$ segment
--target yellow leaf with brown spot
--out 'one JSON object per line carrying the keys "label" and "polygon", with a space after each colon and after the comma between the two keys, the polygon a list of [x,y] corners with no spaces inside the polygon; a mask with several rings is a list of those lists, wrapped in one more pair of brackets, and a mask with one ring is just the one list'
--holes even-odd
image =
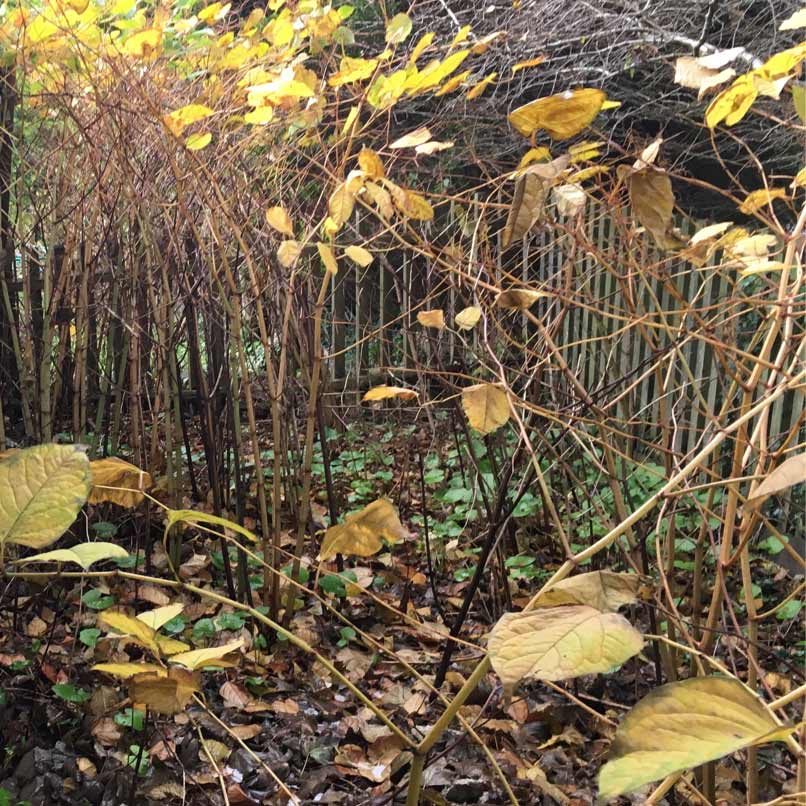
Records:
{"label": "yellow leaf with brown spot", "polygon": [[496,298],[496,304],[500,307],[506,310],[527,310],[539,299],[551,296],[550,293],[528,289],[511,288],[501,291]]}

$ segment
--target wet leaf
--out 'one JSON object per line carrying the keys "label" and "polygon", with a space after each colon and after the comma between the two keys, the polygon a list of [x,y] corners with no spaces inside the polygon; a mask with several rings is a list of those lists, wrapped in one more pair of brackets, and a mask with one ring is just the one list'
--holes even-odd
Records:
{"label": "wet leaf", "polygon": [[75,446],[47,444],[18,451],[0,462],[0,548],[7,543],[42,549],[54,542],[72,525],[90,490],[91,477],[90,464],[85,454]]}
{"label": "wet leaf", "polygon": [[488,434],[505,424],[509,420],[510,410],[507,392],[497,384],[484,383],[467,387],[462,390],[462,405],[471,426],[482,434]]}
{"label": "wet leaf", "polygon": [[738,681],[725,677],[698,677],[661,686],[644,698],[626,715],[618,729],[610,751],[610,760],[602,767],[599,778],[599,798],[609,799],[676,772],[700,765],[746,747],[784,738],[793,729],[779,727],[759,700]]}
{"label": "wet leaf", "polygon": [[408,537],[408,533],[400,522],[397,509],[388,499],[382,498],[374,501],[357,513],[347,517],[343,523],[330,527],[325,534],[319,556],[320,561],[327,561],[340,553],[350,555],[366,557],[376,554],[383,546],[382,539],[393,544]]}

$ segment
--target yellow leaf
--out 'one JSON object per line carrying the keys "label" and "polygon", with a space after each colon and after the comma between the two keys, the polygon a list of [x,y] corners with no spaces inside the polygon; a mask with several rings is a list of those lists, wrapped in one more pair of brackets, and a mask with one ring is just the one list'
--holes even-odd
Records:
{"label": "yellow leaf", "polygon": [[372,76],[378,64],[378,59],[369,59],[346,57],[342,57],[340,64],[340,69],[329,78],[328,83],[331,87],[338,87],[347,84],[363,80]]}
{"label": "yellow leaf", "polygon": [[214,110],[207,106],[199,104],[189,104],[164,116],[163,120],[166,126],[174,136],[179,136],[187,126],[191,125],[214,114]]}
{"label": "yellow leaf", "polygon": [[540,65],[548,58],[544,55],[540,55],[531,59],[519,62],[512,66],[512,74],[515,74],[521,70]]}
{"label": "yellow leaf", "polygon": [[169,659],[172,664],[179,664],[186,667],[191,670],[195,670],[205,666],[218,665],[225,656],[235,652],[242,647],[244,643],[243,639],[237,640],[220,646],[186,652],[175,654]]}
{"label": "yellow leaf", "polygon": [[85,501],[90,490],[91,476],[90,464],[85,454],[75,446],[67,445],[44,444],[19,451],[0,461],[0,552],[5,544],[15,544],[41,549],[56,541],[72,524]]}
{"label": "yellow leaf", "polygon": [[806,88],[802,84],[794,83],[791,87],[792,100],[795,111],[802,123],[806,123]]}
{"label": "yellow leaf", "polygon": [[286,210],[280,206],[273,206],[268,209],[265,214],[266,221],[272,228],[281,233],[289,236],[293,238],[294,234],[292,221]]}
{"label": "yellow leaf", "polygon": [[445,328],[444,314],[441,309],[435,309],[431,310],[422,310],[417,313],[417,322],[424,327],[432,328],[441,330]]}
{"label": "yellow leaf", "polygon": [[548,148],[544,146],[534,148],[530,148],[524,155],[519,162],[516,171],[518,173],[531,164],[535,162],[547,162],[551,160],[551,154]]}
{"label": "yellow leaf", "polygon": [[499,40],[507,39],[507,32],[500,30],[486,35],[476,42],[470,49],[473,55],[480,55],[486,52],[492,44]]}
{"label": "yellow leaf", "polygon": [[806,27],[806,8],[802,8],[795,12],[782,22],[778,29],[781,31],[794,30]]}
{"label": "yellow leaf", "polygon": [[394,185],[392,196],[393,202],[403,216],[414,220],[425,221],[432,221],[434,216],[434,211],[429,202],[421,195],[407,189],[401,189]]}
{"label": "yellow leaf", "polygon": [[358,156],[358,161],[360,169],[371,179],[375,180],[384,178],[384,167],[382,161],[375,151],[364,146]]}
{"label": "yellow leaf", "polygon": [[194,510],[174,510],[170,509],[166,512],[168,529],[178,523],[182,523],[192,525],[204,524],[210,526],[216,526],[236,532],[251,541],[257,543],[258,539],[252,532],[239,524],[222,517]]}
{"label": "yellow leaf", "polygon": [[347,517],[343,523],[332,526],[326,531],[322,544],[319,557],[320,561],[327,561],[339,554],[345,554],[365,557],[375,555],[383,546],[382,539],[393,544],[407,537],[408,533],[401,524],[396,507],[388,499],[382,498],[374,501],[358,512]]}
{"label": "yellow leaf", "polygon": [[230,9],[230,3],[214,2],[198,12],[198,18],[203,21],[216,20],[221,20],[227,15]]}
{"label": "yellow leaf", "polygon": [[427,142],[431,139],[431,133],[427,127],[421,127],[399,138],[389,145],[389,149],[399,149],[413,147],[420,145]]}
{"label": "yellow leaf", "polygon": [[116,558],[125,558],[129,556],[125,549],[115,544],[107,542],[98,542],[94,543],[83,543],[68,549],[59,549],[15,560],[16,563],[48,562],[67,562],[76,563],[86,570],[93,564],[100,561]]}
{"label": "yellow leaf", "polygon": [[739,209],[744,214],[752,214],[771,203],[775,199],[784,199],[788,198],[788,194],[784,188],[761,188],[750,193],[744,200]]}
{"label": "yellow leaf", "polygon": [[385,37],[386,44],[395,44],[402,43],[410,35],[412,28],[412,22],[409,16],[402,12],[397,14],[387,23]]}
{"label": "yellow leaf", "polygon": [[386,219],[390,219],[394,214],[394,208],[390,194],[383,188],[373,182],[367,182],[365,186],[366,193],[378,209],[381,216]]}
{"label": "yellow leaf", "polygon": [[344,181],[337,186],[331,195],[328,201],[328,212],[336,227],[339,228],[347,221],[353,212],[356,192],[348,181]]}
{"label": "yellow leaf", "polygon": [[159,630],[165,624],[172,619],[181,614],[184,609],[184,605],[180,603],[176,603],[156,608],[137,615],[136,618],[141,621],[155,631]]}
{"label": "yellow leaf", "polygon": [[132,677],[139,674],[150,673],[160,676],[167,676],[167,671],[161,667],[154,664],[144,663],[126,662],[128,663],[103,663],[94,665],[91,670],[102,672],[118,678],[125,679]]}
{"label": "yellow leaf", "polygon": [[362,399],[363,402],[370,402],[394,398],[398,398],[402,400],[410,400],[417,399],[418,394],[415,390],[401,387],[381,385],[372,388],[365,393]]}
{"label": "yellow leaf", "polygon": [[643,582],[641,577],[635,574],[619,573],[604,570],[579,574],[560,581],[543,592],[536,601],[534,607],[539,608],[567,605],[586,605],[602,612],[617,611],[621,606],[635,602]]}
{"label": "yellow leaf", "polygon": [[319,254],[326,271],[335,274],[338,272],[338,264],[334,252],[330,246],[322,242],[318,242],[317,247]]}
{"label": "yellow leaf", "polygon": [[456,90],[463,84],[470,74],[470,71],[464,71],[449,79],[434,95],[438,97],[448,94]]}
{"label": "yellow leaf", "polygon": [[297,240],[288,240],[281,243],[277,251],[277,259],[284,268],[291,268],[299,257],[302,251],[302,246]]}
{"label": "yellow leaf", "polygon": [[435,36],[435,32],[428,32],[419,39],[409,59],[410,64],[416,62],[420,55],[431,46]]}
{"label": "yellow leaf", "polygon": [[486,435],[504,425],[510,419],[510,410],[507,392],[500,385],[487,383],[483,383],[463,388],[462,393],[462,406],[471,426],[480,433]]}
{"label": "yellow leaf", "polygon": [[135,33],[127,38],[123,45],[123,54],[137,58],[147,58],[155,56],[162,41],[162,31],[155,28],[150,28],[145,30]]}
{"label": "yellow leaf", "polygon": [[212,141],[212,134],[209,132],[204,132],[200,133],[195,133],[190,135],[185,142],[185,146],[188,150],[195,151],[201,150],[207,146]]}
{"label": "yellow leaf", "polygon": [[169,715],[181,712],[191,701],[195,692],[200,689],[200,679],[198,673],[189,672],[179,669],[169,669],[167,674],[149,673],[135,675],[129,679],[129,695],[133,703],[145,705],[148,709],[160,714]]}
{"label": "yellow leaf", "polygon": [[494,80],[497,76],[497,72],[492,73],[478,82],[467,92],[466,97],[469,100],[473,100],[479,97]]}
{"label": "yellow leaf", "polygon": [[693,678],[660,686],[639,702],[624,718],[617,731],[610,749],[610,760],[602,767],[599,777],[599,797],[606,800],[677,772],[712,761],[746,747],[783,739],[793,728],[779,726],[757,698],[737,680],[716,676]]}
{"label": "yellow leaf", "polygon": [[125,508],[133,508],[141,503],[145,499],[142,491],[151,487],[152,481],[150,474],[125,461],[115,457],[90,461],[93,485],[88,498],[88,503],[95,504],[105,502],[110,502]]}
{"label": "yellow leaf", "polygon": [[345,250],[345,255],[354,262],[363,268],[368,266],[373,262],[374,257],[370,251],[362,247],[354,245],[350,245]]}
{"label": "yellow leaf", "polygon": [[704,227],[692,236],[689,242],[691,246],[710,240],[723,234],[728,229],[733,226],[733,222],[720,222]]}
{"label": "yellow leaf", "polygon": [[605,94],[602,90],[591,88],[584,88],[542,98],[518,108],[509,115],[509,121],[517,131],[528,137],[543,128],[553,139],[567,139],[577,134],[590,124],[599,112],[606,98]]}
{"label": "yellow leaf", "polygon": [[501,291],[496,297],[496,304],[500,307],[506,310],[525,310],[529,308],[539,299],[549,297],[550,293],[528,289],[511,288]]}
{"label": "yellow leaf", "polygon": [[244,115],[244,122],[253,125],[266,125],[274,119],[274,109],[270,106],[264,106],[262,107],[257,107]]}
{"label": "yellow leaf", "polygon": [[790,186],[793,188],[802,187],[806,186],[806,168],[802,168],[794,178]]}
{"label": "yellow leaf", "polygon": [[156,631],[135,617],[119,612],[104,611],[98,618],[99,623],[118,632],[123,636],[128,636],[137,643],[149,649],[156,657],[160,657],[160,651],[156,641]]}
{"label": "yellow leaf", "polygon": [[470,25],[462,26],[453,39],[450,45],[451,49],[452,48],[461,43],[467,40],[468,36],[472,29]]}
{"label": "yellow leaf", "polygon": [[211,739],[202,739],[202,746],[199,750],[198,756],[201,761],[207,763],[212,759],[213,763],[219,765],[229,757],[232,751],[231,748],[222,742]]}
{"label": "yellow leaf", "polygon": [[493,667],[510,693],[523,678],[551,681],[568,679],[587,674],[610,671],[638,653],[644,645],[643,637],[624,617],[616,613],[603,613],[591,607],[579,605],[543,608],[530,612],[508,613],[501,617],[491,632],[488,643],[488,652]]}
{"label": "yellow leaf", "polygon": [[172,656],[190,650],[190,646],[184,642],[165,636],[157,635],[156,640],[161,654],[165,656]]}
{"label": "yellow leaf", "polygon": [[466,330],[471,330],[478,322],[481,316],[481,309],[476,306],[471,306],[464,309],[455,316],[454,322],[459,329]]}
{"label": "yellow leaf", "polygon": [[789,458],[772,470],[747,499],[748,505],[753,507],[758,506],[768,497],[778,493],[796,484],[806,482],[806,452]]}
{"label": "yellow leaf", "polygon": [[717,95],[708,106],[705,115],[705,121],[707,126],[712,129],[720,123],[724,121],[727,126],[733,125],[741,120],[752,105],[758,94],[758,90],[752,77],[740,76],[728,87]]}
{"label": "yellow leaf", "polygon": [[600,111],[605,111],[620,108],[622,104],[622,101],[610,100],[605,100],[602,105]]}

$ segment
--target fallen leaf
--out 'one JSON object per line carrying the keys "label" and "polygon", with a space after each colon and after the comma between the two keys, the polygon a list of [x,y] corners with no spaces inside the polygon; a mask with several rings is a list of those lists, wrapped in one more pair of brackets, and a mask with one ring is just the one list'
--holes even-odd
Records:
{"label": "fallen leaf", "polygon": [[391,544],[406,538],[408,534],[400,522],[396,507],[387,499],[382,498],[375,501],[356,513],[347,517],[343,523],[332,526],[326,531],[319,556],[320,561],[327,561],[340,553],[364,557],[376,554],[383,547],[382,538]]}

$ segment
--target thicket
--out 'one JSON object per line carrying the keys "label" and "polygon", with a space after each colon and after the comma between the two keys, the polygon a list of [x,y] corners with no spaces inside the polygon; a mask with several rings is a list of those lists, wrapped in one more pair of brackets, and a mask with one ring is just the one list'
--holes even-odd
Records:
{"label": "thicket", "polygon": [[[562,696],[603,731],[609,754],[598,775],[598,797],[612,799],[655,782],[645,802],[718,803],[717,760],[734,754],[745,802],[803,803],[806,790],[802,608],[804,442],[803,267],[806,167],[793,176],[768,175],[759,159],[752,187],[708,188],[736,207],[733,220],[694,223],[676,211],[674,188],[708,184],[665,163],[663,139],[627,148],[605,134],[621,100],[573,83],[501,115],[500,124],[523,136],[520,163],[499,176],[436,111],[445,95],[463,100],[469,121],[485,92],[543,64],[539,39],[531,56],[492,74],[478,71],[488,52],[504,45],[507,30],[480,37],[463,27],[451,40],[413,29],[412,11],[277,0],[240,15],[223,3],[55,0],[3,8],[0,173],[0,519],[3,706],[25,712],[31,684],[62,700],[67,722],[89,706],[88,678],[120,691],[113,705],[92,711],[97,750],[111,718],[142,734],[139,745],[116,734],[104,751],[131,768],[131,802],[149,765],[145,730],[193,724],[221,802],[238,802],[224,760],[237,745],[271,778],[278,804],[304,799],[248,745],[252,737],[216,714],[257,701],[276,668],[292,668],[285,685],[304,687],[306,676],[324,680],[388,741],[373,766],[352,742],[336,762],[377,784],[371,797],[421,804],[429,759],[453,752],[454,721],[488,762],[492,802],[532,802],[528,787],[563,803],[570,795],[547,781],[537,747],[525,746],[514,779],[511,752],[481,732],[483,721],[525,691]],[[803,140],[805,42],[765,56],[749,70],[730,50],[684,56],[676,61],[676,84],[707,99],[703,124],[719,160],[721,144],[743,145],[730,127],[753,115],[781,137]],[[636,686],[625,716],[585,690],[594,675],[625,674]],[[409,679],[411,698],[390,707],[361,687],[373,665]],[[542,277],[529,273],[536,240],[561,256]],[[341,410],[332,391],[348,372],[362,388]],[[438,652],[418,654],[387,633],[391,623]],[[225,732],[229,745],[203,737],[199,713]],[[367,307],[366,282],[388,289],[377,310]],[[382,322],[375,330],[348,327],[347,311]],[[491,691],[481,715],[466,710],[478,687]],[[781,23],[786,32],[806,27],[803,10]],[[25,630],[22,614],[47,625]],[[25,749],[9,744],[7,765]]]}

